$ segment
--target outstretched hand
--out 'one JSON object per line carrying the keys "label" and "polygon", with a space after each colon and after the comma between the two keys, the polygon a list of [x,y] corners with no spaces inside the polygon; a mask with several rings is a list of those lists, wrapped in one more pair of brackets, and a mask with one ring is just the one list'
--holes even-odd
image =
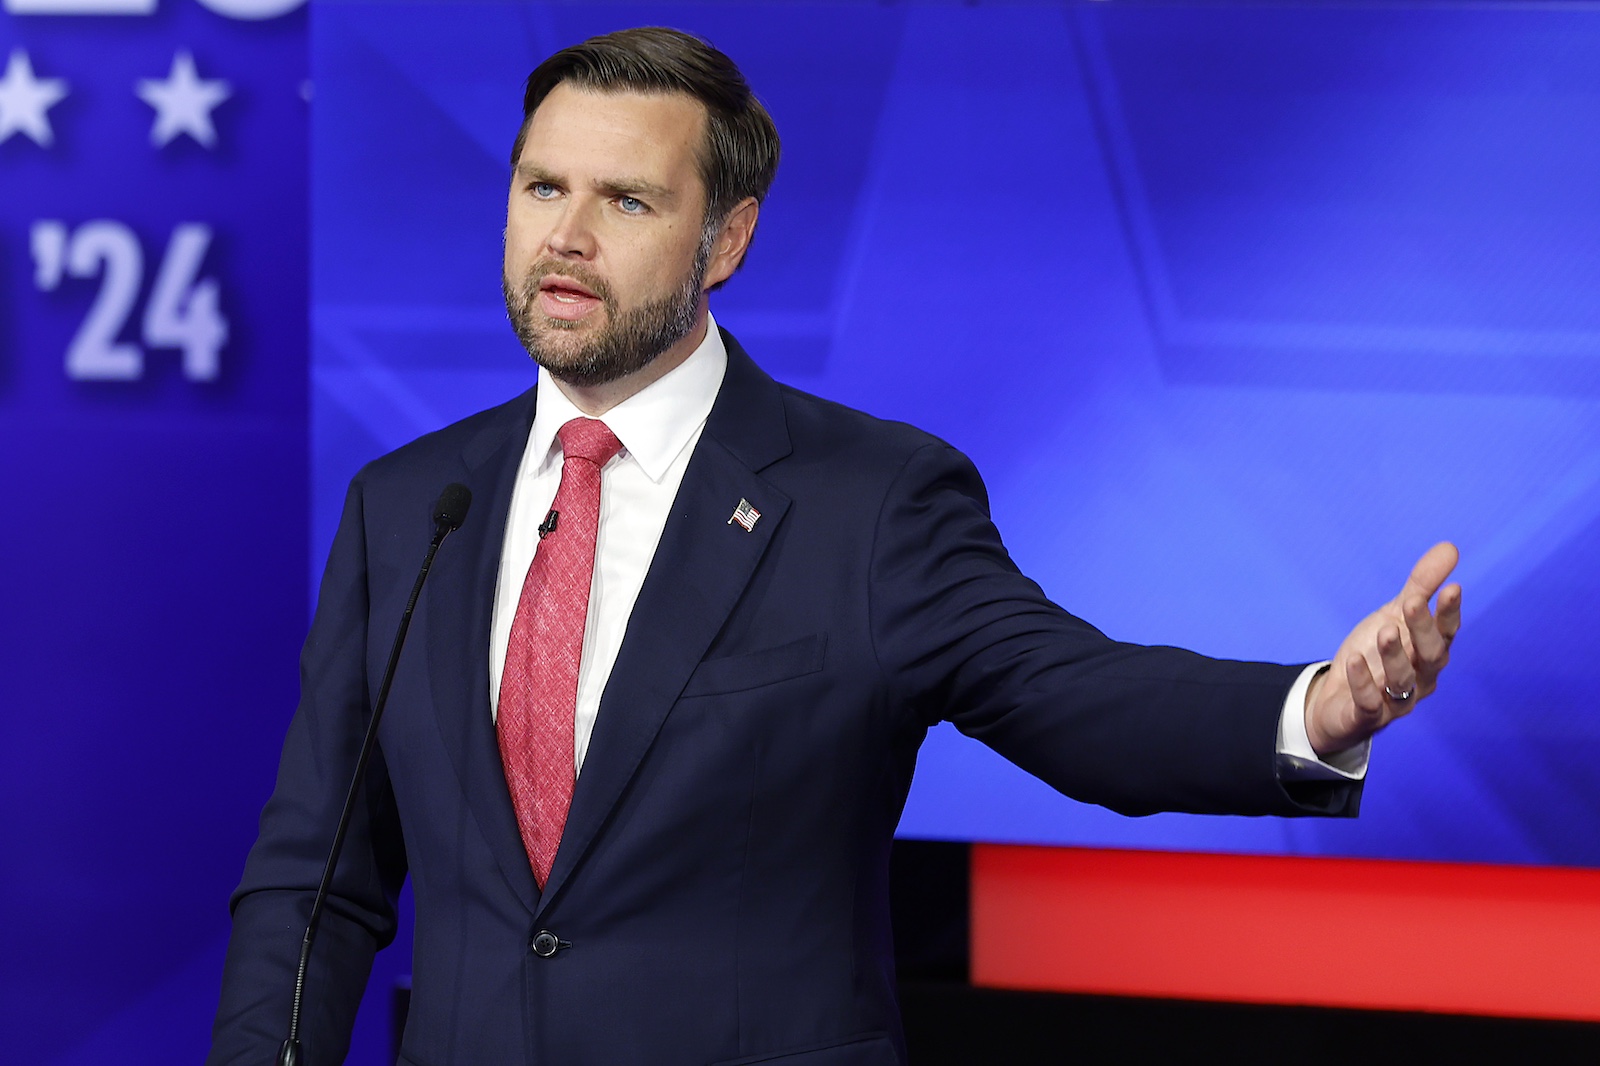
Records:
{"label": "outstretched hand", "polygon": [[[1461,588],[1458,584],[1442,585],[1459,560],[1456,547],[1448,542],[1435,545],[1417,563],[1398,595],[1361,621],[1342,642],[1329,669],[1314,681],[1306,696],[1306,728],[1313,749],[1323,757],[1349,749],[1405,714],[1434,690],[1460,623]],[[1429,602],[1437,594],[1437,610],[1430,611]]]}

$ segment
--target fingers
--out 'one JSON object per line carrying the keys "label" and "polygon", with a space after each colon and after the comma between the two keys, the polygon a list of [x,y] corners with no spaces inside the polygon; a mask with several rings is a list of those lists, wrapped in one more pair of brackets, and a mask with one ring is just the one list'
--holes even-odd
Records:
{"label": "fingers", "polygon": [[1431,599],[1453,570],[1459,559],[1459,553],[1455,546],[1448,542],[1441,542],[1428,550],[1416,563],[1398,598],[1402,603],[1419,595],[1424,601]]}
{"label": "fingers", "polygon": [[1346,678],[1354,706],[1355,716],[1353,735],[1340,740],[1345,747],[1376,731],[1383,724],[1384,704],[1383,694],[1364,658],[1360,656],[1351,656],[1345,663]]}
{"label": "fingers", "polygon": [[1453,640],[1460,628],[1462,591],[1459,585],[1452,584],[1442,589],[1439,594],[1436,625],[1447,642]]}
{"label": "fingers", "polygon": [[[1345,673],[1353,706],[1354,720],[1350,725],[1350,733],[1339,741],[1346,746],[1374,733],[1390,721],[1407,713],[1419,695],[1419,675],[1412,663],[1399,627],[1386,624],[1377,634],[1377,664],[1369,663],[1367,657],[1359,655],[1350,656],[1345,663]],[[1395,695],[1408,697],[1395,700]]]}
{"label": "fingers", "polygon": [[[1460,585],[1441,586],[1458,562],[1459,553],[1453,544],[1442,542],[1429,549],[1416,564],[1400,594],[1394,602],[1406,625],[1405,638],[1410,646],[1418,684],[1424,694],[1432,690],[1436,677],[1448,661],[1449,646],[1460,626]],[[1438,597],[1437,615],[1429,611],[1428,601],[1437,591]],[[1388,677],[1391,691],[1402,692],[1406,689],[1393,687],[1393,677]]]}
{"label": "fingers", "polygon": [[[1437,619],[1429,610],[1427,601],[1418,596],[1405,599],[1400,606],[1414,660],[1413,664],[1421,678],[1421,685],[1425,691],[1430,690],[1434,680],[1448,661],[1449,639],[1442,630]],[[1391,691],[1404,691],[1391,684]],[[1389,663],[1386,655],[1384,660],[1386,669]]]}
{"label": "fingers", "polygon": [[[1382,694],[1398,715],[1407,712],[1418,693],[1419,683],[1418,671],[1411,661],[1398,628],[1386,626],[1378,633],[1377,644],[1383,675]],[[1428,628],[1432,630],[1432,620],[1423,604],[1423,614],[1428,624]],[[1442,639],[1435,633],[1433,638],[1442,646]]]}

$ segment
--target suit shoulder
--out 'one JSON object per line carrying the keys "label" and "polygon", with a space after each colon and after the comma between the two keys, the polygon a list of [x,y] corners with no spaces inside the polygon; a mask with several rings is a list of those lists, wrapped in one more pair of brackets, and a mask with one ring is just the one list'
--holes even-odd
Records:
{"label": "suit shoulder", "polygon": [[477,454],[485,454],[504,443],[510,434],[526,435],[532,416],[533,389],[519,396],[423,435],[367,463],[356,476],[357,481],[370,485],[381,485],[397,481],[410,482],[420,478],[432,480],[459,470],[464,459],[470,463]]}
{"label": "suit shoulder", "polygon": [[797,452],[835,461],[846,460],[872,468],[898,470],[916,453],[925,449],[937,449],[965,459],[955,448],[936,436],[908,423],[884,419],[785,385],[780,385],[789,431]]}

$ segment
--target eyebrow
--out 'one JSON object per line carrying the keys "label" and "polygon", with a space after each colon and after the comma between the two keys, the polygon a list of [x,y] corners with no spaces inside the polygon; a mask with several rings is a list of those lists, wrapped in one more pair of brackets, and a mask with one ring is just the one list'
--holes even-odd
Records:
{"label": "eyebrow", "polygon": [[623,177],[595,183],[597,190],[614,195],[635,195],[662,202],[669,202],[676,199],[675,195],[667,188],[642,179]]}
{"label": "eyebrow", "polygon": [[[614,196],[638,196],[662,202],[676,201],[676,195],[668,188],[638,177],[621,176],[597,181],[593,186],[597,191]],[[518,179],[524,183],[544,182],[563,186],[567,183],[553,172],[536,163],[519,163],[517,167]]]}

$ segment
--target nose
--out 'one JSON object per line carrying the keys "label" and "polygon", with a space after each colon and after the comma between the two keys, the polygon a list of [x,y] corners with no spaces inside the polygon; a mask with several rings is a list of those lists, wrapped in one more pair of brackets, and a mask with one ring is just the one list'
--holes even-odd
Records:
{"label": "nose", "polygon": [[546,238],[546,248],[552,256],[564,259],[591,260],[597,251],[591,208],[579,198],[574,197],[565,203]]}

